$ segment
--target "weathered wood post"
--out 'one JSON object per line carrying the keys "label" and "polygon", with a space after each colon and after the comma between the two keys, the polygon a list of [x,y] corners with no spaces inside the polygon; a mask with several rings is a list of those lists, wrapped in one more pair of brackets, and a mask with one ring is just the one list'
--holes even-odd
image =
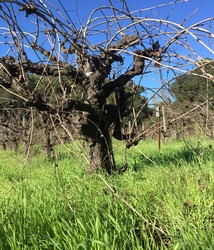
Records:
{"label": "weathered wood post", "polygon": [[160,121],[160,108],[158,105],[156,108],[156,115],[158,122],[157,120],[158,132],[158,149],[160,152],[161,144],[161,136]]}

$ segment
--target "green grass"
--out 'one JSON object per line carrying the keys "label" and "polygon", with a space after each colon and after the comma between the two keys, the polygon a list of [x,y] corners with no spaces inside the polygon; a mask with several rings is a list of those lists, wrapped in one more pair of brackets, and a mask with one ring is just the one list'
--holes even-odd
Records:
{"label": "green grass", "polygon": [[[116,158],[118,167],[127,160],[130,168],[121,176],[116,174],[112,176],[103,175],[89,175],[85,174],[86,161],[77,155],[66,151],[60,147],[57,150],[57,167],[54,161],[47,161],[39,148],[35,149],[31,158],[23,169],[24,159],[20,152],[16,153],[11,151],[0,151],[0,249],[6,250],[11,249],[17,250],[22,249],[114,249],[118,250],[129,249],[213,249],[214,243],[214,174],[213,169],[214,151],[206,146],[213,143],[201,140],[200,146],[193,140],[190,145],[192,147],[186,147],[183,142],[177,142],[171,141],[162,147],[160,152],[157,151],[157,143],[153,141],[143,141],[137,146],[125,152],[123,144],[115,142],[117,150]],[[115,191],[113,193],[101,178]],[[75,146],[71,145],[71,150],[75,152]]]}

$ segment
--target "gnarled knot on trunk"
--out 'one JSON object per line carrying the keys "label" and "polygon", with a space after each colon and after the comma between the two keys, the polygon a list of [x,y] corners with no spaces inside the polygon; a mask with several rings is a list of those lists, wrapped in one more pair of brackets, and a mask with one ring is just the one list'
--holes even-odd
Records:
{"label": "gnarled knot on trunk", "polygon": [[20,11],[25,11],[26,18],[27,17],[29,16],[27,15],[36,14],[38,13],[37,7],[35,5],[31,4],[26,4],[22,6],[19,10]]}

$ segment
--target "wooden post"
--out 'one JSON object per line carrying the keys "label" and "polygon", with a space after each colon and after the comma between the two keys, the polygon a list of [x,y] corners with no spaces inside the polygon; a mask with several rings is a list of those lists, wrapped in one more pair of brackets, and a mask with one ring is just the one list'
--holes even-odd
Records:
{"label": "wooden post", "polygon": [[207,101],[206,110],[206,117],[205,132],[206,136],[208,136],[209,132],[209,128],[208,130],[209,126],[209,82],[207,78],[207,86],[206,93],[207,91],[206,96]]}
{"label": "wooden post", "polygon": [[156,116],[158,120],[157,125],[158,123],[158,149],[160,152],[161,144],[161,137],[160,122],[160,108],[158,105],[156,108]]}
{"label": "wooden post", "polygon": [[163,141],[164,145],[166,142],[167,134],[166,136],[167,130],[166,121],[165,112],[165,108],[166,107],[162,106],[162,115],[163,121],[162,119],[163,125]]}

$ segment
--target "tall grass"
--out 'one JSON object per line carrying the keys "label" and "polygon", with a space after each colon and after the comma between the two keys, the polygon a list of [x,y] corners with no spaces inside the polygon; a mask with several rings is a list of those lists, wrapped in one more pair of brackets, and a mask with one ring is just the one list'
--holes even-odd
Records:
{"label": "tall grass", "polygon": [[11,249],[17,250],[24,249],[137,249],[213,249],[214,243],[214,197],[213,150],[204,145],[198,146],[192,142],[193,148],[187,147],[181,142],[170,142],[158,152],[154,141],[146,141],[125,153],[123,145],[115,143],[117,148],[117,154],[116,158],[118,166],[126,161],[129,163],[129,169],[121,176],[116,173],[112,176],[100,175],[91,175],[85,174],[86,161],[79,163],[79,159],[59,148],[57,161],[47,161],[41,152],[32,157],[26,167],[22,169],[24,160],[21,154],[8,151],[0,151],[0,179],[1,183],[0,192],[0,248],[4,250]]}

